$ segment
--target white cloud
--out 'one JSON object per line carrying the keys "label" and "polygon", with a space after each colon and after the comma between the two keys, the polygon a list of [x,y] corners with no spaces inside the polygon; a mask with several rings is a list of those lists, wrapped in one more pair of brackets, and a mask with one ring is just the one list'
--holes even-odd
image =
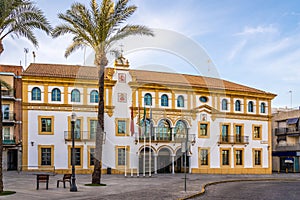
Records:
{"label": "white cloud", "polygon": [[279,31],[272,25],[268,25],[270,26],[264,26],[250,27],[246,26],[243,31],[235,34],[236,35],[242,35],[240,36],[247,35],[245,36],[250,35],[258,34],[269,33],[275,33]]}
{"label": "white cloud", "polygon": [[243,49],[247,42],[247,40],[243,40],[234,47],[229,54],[228,59],[229,61],[234,59],[236,56],[237,55],[239,54],[242,49]]}

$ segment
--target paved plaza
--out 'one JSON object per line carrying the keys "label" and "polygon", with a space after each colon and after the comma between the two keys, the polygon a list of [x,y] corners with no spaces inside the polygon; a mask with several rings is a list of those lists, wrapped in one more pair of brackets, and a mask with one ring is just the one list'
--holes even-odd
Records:
{"label": "paved plaza", "polygon": [[69,185],[67,182],[67,188],[63,188],[62,183],[58,189],[56,186],[56,181],[64,175],[58,174],[50,176],[49,188],[47,191],[46,188],[45,183],[40,183],[40,189],[36,191],[36,175],[33,173],[10,171],[8,172],[4,172],[4,190],[16,191],[16,194],[7,196],[0,197],[0,199],[30,200],[35,199],[102,199],[107,199],[111,200],[116,199],[129,200],[138,199],[140,200],[145,199],[149,200],[154,199],[182,199],[197,194],[202,191],[203,186],[209,183],[236,180],[264,180],[285,181],[289,180],[300,181],[300,174],[292,174],[294,173],[284,174],[260,175],[219,175],[197,174],[187,174],[186,189],[187,189],[186,193],[184,190],[184,174],[159,174],[153,175],[150,178],[141,176],[140,177],[119,175],[102,175],[102,183],[108,184],[106,186],[96,187],[86,186],[84,185],[91,182],[91,175],[76,175],[76,180],[78,192],[69,192]]}

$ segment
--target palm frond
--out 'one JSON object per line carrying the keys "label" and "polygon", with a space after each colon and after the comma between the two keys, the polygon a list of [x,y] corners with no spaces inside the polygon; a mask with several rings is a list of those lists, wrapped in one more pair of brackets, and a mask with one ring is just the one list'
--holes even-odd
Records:
{"label": "palm frond", "polygon": [[47,34],[51,33],[52,28],[49,22],[46,18],[43,13],[32,1],[28,0],[0,0],[0,4],[5,6],[0,8],[1,13],[0,16],[0,39],[2,40],[9,35],[22,36],[26,38],[30,41],[36,46],[38,46],[38,42],[35,37],[33,33],[33,29],[38,29],[43,31]]}
{"label": "palm frond", "polygon": [[122,30],[117,31],[117,33],[110,38],[109,39],[107,43],[109,44],[113,44],[112,43],[125,38],[129,36],[138,35],[154,36],[154,34],[152,30],[145,26],[139,25],[126,25],[126,26],[121,29]]}
{"label": "palm frond", "polygon": [[65,58],[66,58],[72,53],[80,48],[83,48],[85,45],[86,44],[79,40],[77,41],[75,41],[68,46],[65,52],[65,56],[64,54]]}

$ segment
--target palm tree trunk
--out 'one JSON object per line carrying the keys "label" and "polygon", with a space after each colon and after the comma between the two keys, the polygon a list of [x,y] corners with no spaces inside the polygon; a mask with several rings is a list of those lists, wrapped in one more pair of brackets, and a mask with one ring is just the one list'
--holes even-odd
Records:
{"label": "palm tree trunk", "polygon": [[[92,176],[92,184],[99,184],[101,183],[101,179],[102,159],[102,155],[104,131],[104,69],[108,62],[106,56],[103,54],[97,56],[96,61],[96,63],[99,63],[98,78],[99,95],[98,110],[98,116],[97,131],[96,138],[95,153],[94,166],[94,170]],[[97,62],[98,59],[99,62]]]}
{"label": "palm tree trunk", "polygon": [[3,176],[2,169],[3,171],[2,165],[2,161],[3,157],[2,159],[3,148],[3,144],[2,137],[3,139],[2,132],[2,123],[3,119],[2,110],[2,94],[1,90],[2,86],[0,81],[0,193],[4,192],[3,191]]}

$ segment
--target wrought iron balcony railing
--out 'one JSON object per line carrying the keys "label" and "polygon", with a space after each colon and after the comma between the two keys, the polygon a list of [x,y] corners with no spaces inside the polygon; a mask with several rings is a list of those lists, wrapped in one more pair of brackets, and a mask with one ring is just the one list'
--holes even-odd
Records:
{"label": "wrought iron balcony railing", "polygon": [[[186,137],[186,135],[170,133],[154,133],[151,137],[151,141],[153,142],[169,142],[180,143],[185,141]],[[135,138],[136,142],[137,141],[143,142],[144,140],[147,142],[149,142],[150,140],[149,132],[145,137],[144,134],[138,135],[138,133],[136,133]],[[192,143],[193,145],[195,142],[195,134],[188,133],[188,141]]]}
{"label": "wrought iron balcony railing", "polygon": [[2,143],[3,141],[3,145],[12,145],[16,144],[15,139],[9,138],[11,139],[5,139],[7,138],[3,139]]}
{"label": "wrought iron balcony railing", "polygon": [[275,128],[274,131],[276,136],[283,135],[290,135],[297,134],[295,135],[299,134],[298,135],[300,134],[300,130],[299,127],[285,127],[283,128]]}
{"label": "wrought iron balcony railing", "polygon": [[249,137],[247,136],[219,136],[219,144],[248,144],[249,142]]}
{"label": "wrought iron balcony railing", "polygon": [[[95,140],[96,133],[91,132],[87,131],[75,131],[74,133],[74,137],[75,141],[88,140],[93,140],[91,141]],[[64,131],[64,138],[67,142],[68,141],[72,140],[71,133],[71,131]]]}

